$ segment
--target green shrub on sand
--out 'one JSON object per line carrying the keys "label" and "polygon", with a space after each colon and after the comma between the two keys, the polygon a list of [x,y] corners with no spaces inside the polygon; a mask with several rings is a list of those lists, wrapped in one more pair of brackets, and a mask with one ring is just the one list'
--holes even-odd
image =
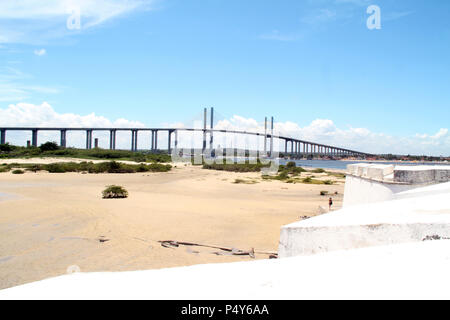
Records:
{"label": "green shrub on sand", "polygon": [[286,168],[295,168],[296,167],[296,163],[291,161],[292,162],[288,162],[286,165]]}
{"label": "green shrub on sand", "polygon": [[128,191],[122,187],[121,186],[111,185],[109,186],[107,186],[105,190],[102,193],[103,200],[104,199],[120,199],[127,198],[128,196]]}
{"label": "green shrub on sand", "polygon": [[38,148],[43,152],[50,151],[54,151],[59,150],[59,147],[57,143],[55,142],[47,142],[43,144]]}

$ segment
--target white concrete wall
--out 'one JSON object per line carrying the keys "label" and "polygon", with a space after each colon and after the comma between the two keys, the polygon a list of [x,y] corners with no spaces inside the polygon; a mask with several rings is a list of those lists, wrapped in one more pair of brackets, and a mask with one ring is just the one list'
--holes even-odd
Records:
{"label": "white concrete wall", "polygon": [[449,223],[438,223],[440,224],[428,223],[395,224],[385,223],[366,225],[328,226],[319,227],[283,228],[280,236],[279,257],[282,258],[298,256],[311,255],[333,251],[395,244],[417,242],[421,241],[428,236],[438,235],[445,238],[450,238],[450,220]]}
{"label": "white concrete wall", "polygon": [[356,205],[372,203],[391,200],[395,194],[433,184],[442,183],[450,181],[450,166],[405,166],[399,165],[395,166],[391,165],[359,163],[357,164],[348,165],[347,170],[348,174],[346,180],[344,199],[344,208]]}
{"label": "white concrete wall", "polygon": [[450,238],[450,183],[438,184],[389,195],[389,190],[383,190],[383,183],[370,188],[378,188],[394,200],[361,205],[355,205],[310,219],[298,222],[282,227],[280,236],[279,251],[280,258],[290,257],[300,255],[311,255],[323,252],[367,247],[372,246],[386,245],[421,241],[428,237],[437,236],[441,238]]}
{"label": "white concrete wall", "polygon": [[407,185],[387,183],[349,175],[347,174],[345,186],[343,207],[345,208],[356,205],[362,204],[366,204],[384,201],[391,200],[395,194],[405,191],[411,190],[420,187],[417,185]]}

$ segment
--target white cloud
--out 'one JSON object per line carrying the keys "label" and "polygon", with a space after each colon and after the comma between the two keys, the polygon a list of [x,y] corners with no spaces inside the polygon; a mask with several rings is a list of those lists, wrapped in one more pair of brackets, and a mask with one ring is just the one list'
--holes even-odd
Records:
{"label": "white cloud", "polygon": [[59,93],[59,89],[40,85],[28,84],[34,77],[15,68],[7,66],[8,67],[0,67],[0,102],[6,101],[7,102],[13,102],[22,101],[30,97],[33,93],[50,94],[55,94]]}
{"label": "white cloud", "polygon": [[[351,127],[344,129],[338,128],[331,119],[316,119],[307,126],[301,128],[298,124],[289,121],[285,122],[276,122],[274,126],[276,135],[286,136],[308,141],[356,150],[369,153],[383,154],[387,153],[400,154],[433,155],[438,156],[442,155],[446,156],[450,155],[450,137],[448,129],[442,129],[437,133],[433,135],[422,135],[418,134],[410,137],[397,137],[381,133],[376,133],[372,132],[366,128],[359,128]],[[216,127],[217,129],[242,130],[257,132],[264,132],[264,124],[252,119],[243,118],[235,115],[230,119],[219,121]],[[280,151],[284,150],[284,143],[276,144]]]}
{"label": "white cloud", "polygon": [[[375,133],[365,128],[358,128],[350,127],[345,129],[339,128],[330,119],[316,119],[303,128],[291,121],[274,123],[274,134],[371,153],[382,153],[448,156],[450,148],[450,140],[449,129],[440,129],[436,134],[418,134],[408,137],[397,137],[379,133]],[[94,113],[83,115],[68,113],[58,113],[49,104],[44,102],[40,106],[26,103],[11,104],[5,109],[0,109],[0,127],[16,126],[65,127],[117,127],[127,128],[132,127],[139,128],[146,127],[142,122],[123,119],[112,120]],[[215,129],[224,130],[238,130],[264,133],[264,123],[251,118],[235,115],[231,118],[219,120],[215,125]],[[263,142],[262,138],[215,133],[215,147],[219,144],[222,146],[244,148],[246,144],[253,148],[257,146],[262,149]],[[202,141],[202,133],[179,132],[179,147],[201,147]],[[73,146],[84,147],[85,143],[85,132],[70,132],[68,136],[68,143]],[[30,138],[30,133],[8,133],[7,138],[11,143],[24,145]],[[130,132],[118,133],[117,144],[119,148],[128,149],[130,145]],[[150,148],[150,133],[140,132],[139,137],[139,148]],[[47,141],[59,141],[58,132],[52,133],[41,132],[39,143]],[[100,138],[100,146],[105,148],[109,147],[109,139],[108,132],[95,132],[94,137]],[[169,127],[201,127],[201,120],[193,123],[178,123]],[[167,148],[167,133],[160,132],[159,147]],[[275,150],[284,151],[284,143],[275,142]],[[196,138],[194,144],[190,143],[192,137]]]}
{"label": "white cloud", "polygon": [[91,24],[95,24],[150,4],[155,1],[145,0],[57,0],[16,0],[14,1],[2,1],[0,4],[0,19],[48,19],[54,17],[69,16],[75,8],[79,9],[81,16],[89,19]]}
{"label": "white cloud", "polygon": [[[130,121],[122,118],[113,121],[102,116],[99,116],[94,113],[85,115],[81,115],[70,113],[59,113],[54,110],[50,104],[45,102],[40,105],[25,103],[11,104],[5,109],[0,109],[0,127],[10,127],[14,126],[27,127],[83,127],[102,128],[109,127],[126,128],[131,127],[135,128],[144,127],[144,124],[138,121]],[[20,145],[25,145],[27,140],[30,140],[30,132],[14,132],[12,131],[7,133],[7,141],[13,144]],[[68,145],[73,146],[81,147],[85,146],[85,132],[68,132]],[[39,143],[50,141],[59,141],[59,132],[39,132]],[[120,148],[128,148],[130,144],[129,132],[119,132],[117,138],[117,146]],[[99,137],[103,147],[109,146],[109,132],[95,132],[94,137]]]}
{"label": "white cloud", "polygon": [[46,49],[38,49],[40,50],[35,50],[34,53],[35,55],[40,56],[46,55],[47,51],[46,53]]}
{"label": "white cloud", "polygon": [[449,131],[448,129],[441,128],[438,133],[431,137],[434,139],[439,139],[444,137],[447,136],[447,135]]}
{"label": "white cloud", "polygon": [[137,10],[149,10],[157,0],[16,0],[12,1],[0,1],[0,43],[39,43],[46,42],[50,39],[72,34],[76,34],[78,30],[68,30],[67,26],[67,22],[72,15],[79,12],[80,24],[81,30],[95,26]]}

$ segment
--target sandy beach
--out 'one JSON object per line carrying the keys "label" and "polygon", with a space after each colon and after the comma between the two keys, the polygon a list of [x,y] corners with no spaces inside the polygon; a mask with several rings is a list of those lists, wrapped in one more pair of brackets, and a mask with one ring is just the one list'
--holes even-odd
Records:
{"label": "sandy beach", "polygon": [[[255,259],[268,259],[269,255],[257,252],[277,252],[280,227],[298,220],[305,216],[319,215],[319,206],[327,207],[329,196],[321,196],[320,191],[324,190],[333,195],[336,210],[341,206],[344,187],[343,181],[333,185],[289,184],[278,181],[262,181],[260,173],[235,173],[207,170],[198,167],[178,165],[170,173],[102,174],[88,174],[74,173],[52,174],[43,172],[14,175],[10,173],[0,173],[0,289],[6,288],[63,274],[68,270],[79,269],[84,272],[144,270],[209,263],[230,262],[252,260],[250,256],[232,256],[213,248],[181,246],[177,248],[164,248],[158,241],[171,240],[213,245],[248,250],[252,248],[257,251]],[[120,200],[103,200],[100,192],[111,183],[123,186],[129,191],[129,198]],[[0,161],[4,163],[21,162],[37,163],[36,159]],[[236,179],[253,182],[253,184],[234,184]],[[42,159],[42,163],[55,160]],[[337,179],[324,175],[324,179]]]}

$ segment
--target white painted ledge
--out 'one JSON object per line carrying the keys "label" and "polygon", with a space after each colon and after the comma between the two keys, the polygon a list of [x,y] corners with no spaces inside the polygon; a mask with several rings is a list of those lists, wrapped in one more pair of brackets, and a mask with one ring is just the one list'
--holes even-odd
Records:
{"label": "white painted ledge", "polygon": [[250,262],[210,265],[203,265],[181,268],[119,273],[98,273],[69,275],[33,283],[22,286],[0,291],[0,299],[168,299],[193,300],[200,299],[206,300],[217,299],[230,300],[313,299],[450,299],[450,278],[447,273],[450,268],[450,241],[429,241],[429,242],[342,251],[312,256]]}

